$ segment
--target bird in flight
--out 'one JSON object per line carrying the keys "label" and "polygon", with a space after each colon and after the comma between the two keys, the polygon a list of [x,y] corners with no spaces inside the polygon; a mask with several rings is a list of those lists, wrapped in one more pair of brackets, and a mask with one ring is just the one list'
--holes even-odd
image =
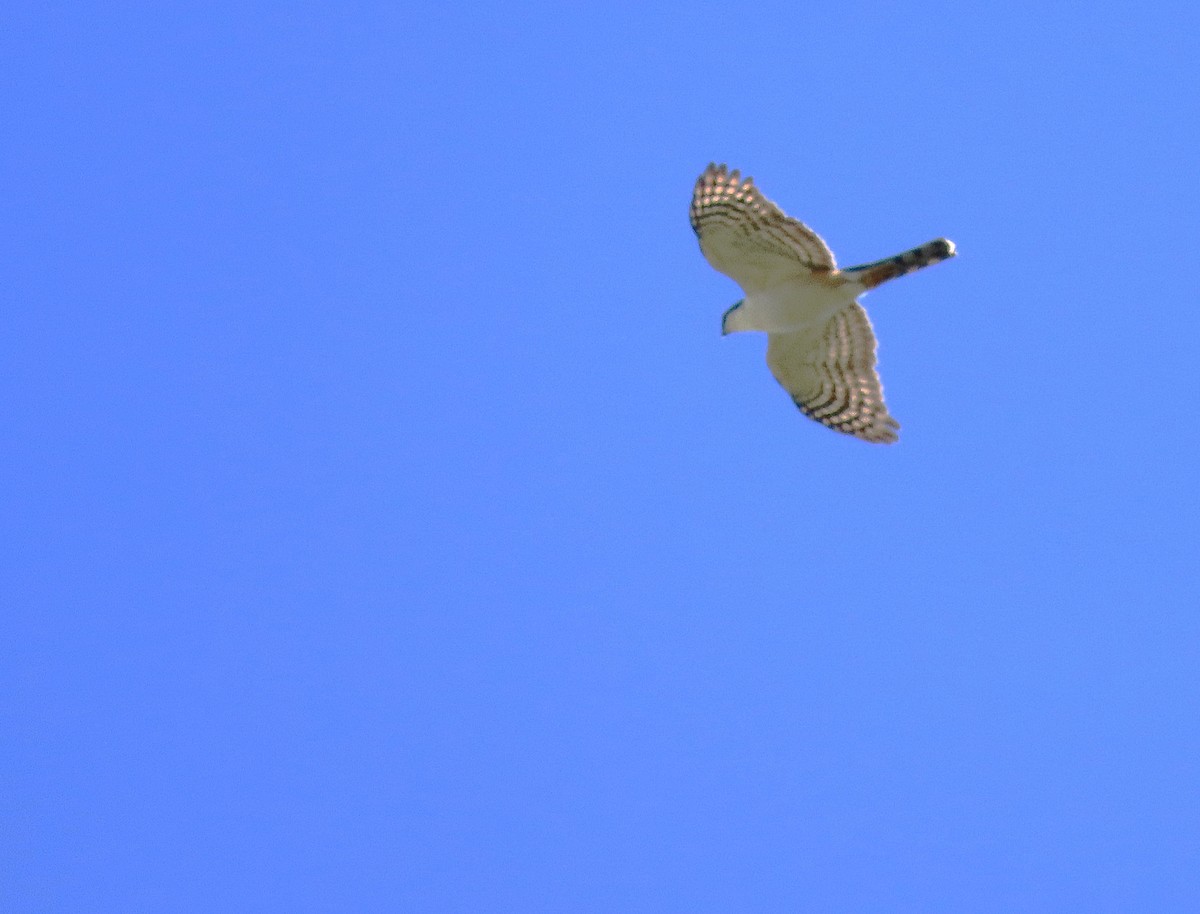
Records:
{"label": "bird in flight", "polygon": [[724,312],[721,332],[759,331],[768,333],[767,361],[772,373],[803,413],[832,429],[874,443],[895,443],[899,424],[887,411],[876,367],[876,342],[868,316],[856,298],[885,282],[955,256],[955,244],[942,237],[890,258],[839,270],[831,250],[815,232],[786,214],[759,191],[751,178],[711,163],[695,184],[689,217],[704,256],[715,269],[735,280],[746,296]]}

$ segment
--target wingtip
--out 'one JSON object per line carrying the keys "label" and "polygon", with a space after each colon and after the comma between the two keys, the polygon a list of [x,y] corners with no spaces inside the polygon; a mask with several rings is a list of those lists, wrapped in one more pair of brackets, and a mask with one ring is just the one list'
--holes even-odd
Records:
{"label": "wingtip", "polygon": [[702,174],[700,180],[702,181],[710,180],[727,181],[734,184],[742,183],[749,184],[753,182],[753,178],[749,176],[743,176],[739,169],[730,169],[726,163],[710,162]]}

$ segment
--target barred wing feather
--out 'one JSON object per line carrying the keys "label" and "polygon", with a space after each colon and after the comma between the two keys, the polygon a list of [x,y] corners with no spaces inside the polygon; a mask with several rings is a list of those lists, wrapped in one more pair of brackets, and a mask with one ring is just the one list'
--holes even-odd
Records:
{"label": "barred wing feather", "polygon": [[876,367],[876,342],[869,319],[861,306],[856,302],[833,316],[819,333],[769,334],[767,361],[773,374],[803,413],[834,430],[874,443],[892,443],[898,440],[899,423],[888,413]]}
{"label": "barred wing feather", "polygon": [[702,251],[713,267],[736,281],[748,293],[772,287],[788,280],[836,270],[835,258],[823,240],[803,223],[787,216],[758,190],[750,177],[742,178],[737,170],[729,172],[724,165],[709,165],[698,180],[694,190],[690,213],[691,224],[698,237]]}

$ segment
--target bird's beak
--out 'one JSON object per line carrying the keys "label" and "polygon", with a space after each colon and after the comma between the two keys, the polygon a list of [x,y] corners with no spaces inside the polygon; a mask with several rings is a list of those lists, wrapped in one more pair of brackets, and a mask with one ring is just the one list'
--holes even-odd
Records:
{"label": "bird's beak", "polygon": [[728,335],[730,331],[728,328],[728,322],[729,318],[738,308],[742,306],[744,300],[740,300],[722,314],[722,325],[721,323],[722,336]]}

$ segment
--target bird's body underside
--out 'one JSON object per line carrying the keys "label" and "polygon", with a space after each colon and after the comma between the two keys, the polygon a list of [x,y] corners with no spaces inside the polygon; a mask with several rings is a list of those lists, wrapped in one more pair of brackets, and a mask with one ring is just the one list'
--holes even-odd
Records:
{"label": "bird's body underside", "polygon": [[866,313],[856,301],[859,295],[887,281],[955,256],[954,244],[945,239],[937,239],[893,257],[838,271],[832,252],[813,231],[785,214],[757,190],[751,179],[711,164],[696,183],[691,209],[691,221],[706,259],[719,271],[736,280],[746,296],[724,314],[721,332],[762,331],[769,336],[767,359],[772,372],[803,413],[834,429],[872,442],[887,443],[897,440],[898,423],[888,414],[875,366],[875,338]]}
{"label": "bird's body underside", "polygon": [[833,272],[810,282],[788,281],[747,293],[745,298],[726,313],[722,328],[723,333],[757,331],[770,333],[799,331],[815,325],[822,325],[834,314],[851,304],[863,290],[861,285]]}

